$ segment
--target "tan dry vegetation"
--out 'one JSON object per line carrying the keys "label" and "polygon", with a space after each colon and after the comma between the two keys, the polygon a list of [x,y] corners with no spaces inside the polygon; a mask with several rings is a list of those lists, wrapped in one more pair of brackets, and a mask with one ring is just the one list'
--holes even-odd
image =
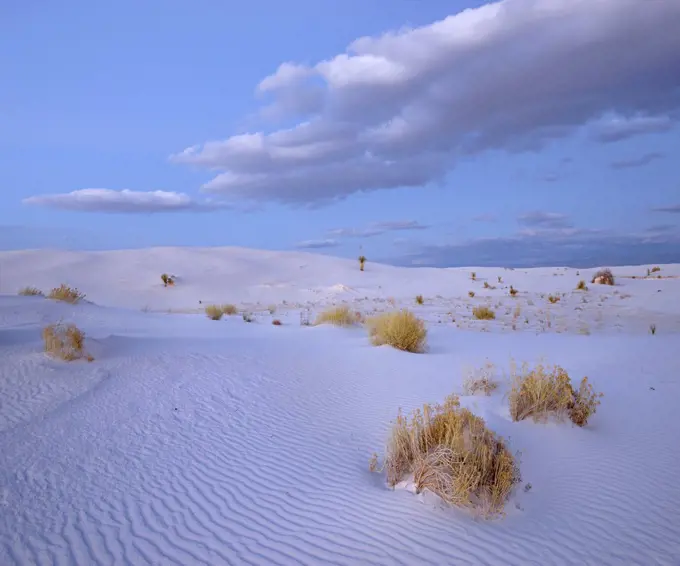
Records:
{"label": "tan dry vegetation", "polygon": [[18,294],[22,296],[44,296],[43,292],[39,289],[35,287],[28,286],[19,290]]}
{"label": "tan dry vegetation", "polygon": [[[383,467],[386,472],[388,485],[393,487],[412,472],[417,494],[428,489],[452,505],[477,509],[488,515],[493,515],[501,512],[513,488],[520,480],[519,468],[504,441],[487,428],[484,421],[466,409],[460,407],[458,396],[450,395],[442,405],[424,405],[422,410],[416,409],[409,420],[400,410],[388,441]],[[377,469],[377,454],[370,463],[371,469]]]}
{"label": "tan dry vegetation", "polygon": [[79,359],[86,359],[93,362],[93,357],[85,352],[84,348],[85,334],[73,324],[52,324],[45,327],[42,332],[45,352],[54,357],[67,361],[73,361]]}
{"label": "tan dry vegetation", "polygon": [[85,298],[85,294],[81,293],[77,288],[73,288],[61,283],[60,286],[52,289],[48,295],[50,299],[63,301],[68,303],[75,304]]}
{"label": "tan dry vegetation", "polygon": [[332,308],[322,312],[316,317],[315,325],[328,324],[332,324],[336,326],[351,326],[357,323],[357,316],[346,306],[339,306],[341,307]]}
{"label": "tan dry vegetation", "polygon": [[272,320],[272,325],[279,326],[283,325],[282,324],[282,323],[279,319],[276,319]]}
{"label": "tan dry vegetation", "polygon": [[223,304],[221,307],[222,313],[229,316],[230,315],[234,315],[238,313],[238,310],[236,306],[232,304]]}
{"label": "tan dry vegetation", "polygon": [[509,290],[509,294],[514,297],[518,294],[518,291],[511,285]]}
{"label": "tan dry vegetation", "polygon": [[588,290],[585,280],[580,280],[575,290],[586,291]]}
{"label": "tan dry vegetation", "polygon": [[415,298],[415,300],[416,304],[421,305],[425,304],[424,303],[424,299],[422,295],[417,295]]}
{"label": "tan dry vegetation", "polygon": [[548,296],[548,300],[551,304],[555,304],[559,302],[561,298],[560,296],[551,294],[551,295]]}
{"label": "tan dry vegetation", "polygon": [[367,323],[371,340],[375,346],[388,345],[400,350],[415,353],[425,352],[427,331],[423,321],[407,310],[382,314],[368,319]]}
{"label": "tan dry vegetation", "polygon": [[495,313],[492,309],[487,306],[481,305],[473,308],[473,315],[476,319],[481,320],[492,320],[496,318]]}
{"label": "tan dry vegetation", "polygon": [[482,394],[488,396],[498,387],[498,382],[495,381],[493,377],[495,368],[491,362],[487,362],[482,368],[471,370],[464,382],[463,389],[466,395],[473,395]]}
{"label": "tan dry vegetation", "polygon": [[590,418],[596,411],[603,394],[595,392],[587,377],[583,378],[577,391],[573,388],[568,373],[559,366],[547,367],[542,364],[537,365],[533,370],[528,370],[528,365],[524,364],[520,373],[513,368],[513,384],[509,397],[510,415],[515,422],[531,417],[535,420],[541,420],[546,418],[548,414],[553,414],[559,418],[569,417],[572,422],[581,427],[585,426]]}
{"label": "tan dry vegetation", "polygon": [[205,307],[205,312],[208,318],[212,320],[219,320],[223,317],[224,313],[223,308],[217,305],[209,305]]}
{"label": "tan dry vegetation", "polygon": [[475,292],[471,290],[471,291],[468,292],[468,294],[470,298],[474,298],[475,294]]}
{"label": "tan dry vegetation", "polygon": [[613,274],[610,269],[606,269],[600,270],[592,277],[591,283],[595,284],[599,284],[614,285],[615,281]]}

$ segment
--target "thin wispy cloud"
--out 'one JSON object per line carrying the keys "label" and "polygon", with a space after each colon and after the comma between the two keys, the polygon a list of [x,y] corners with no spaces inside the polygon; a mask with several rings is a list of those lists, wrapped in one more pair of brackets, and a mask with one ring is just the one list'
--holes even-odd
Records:
{"label": "thin wispy cloud", "polygon": [[614,161],[609,165],[614,169],[625,169],[642,167],[662,158],[663,154],[656,152],[650,152],[637,157],[630,158]]}
{"label": "thin wispy cloud", "polygon": [[359,228],[354,227],[333,229],[328,231],[328,234],[335,237],[350,237],[357,238],[378,236],[390,232],[401,231],[424,230],[430,227],[413,220],[405,221],[389,221],[372,223],[367,226]]}
{"label": "thin wispy cloud", "polygon": [[85,212],[122,213],[153,213],[189,211],[205,212],[228,208],[227,204],[208,200],[196,201],[187,194],[160,190],[147,192],[127,190],[95,189],[81,189],[67,193],[35,196],[24,199],[24,204],[42,206],[56,209]]}
{"label": "thin wispy cloud", "polygon": [[592,133],[592,137],[597,141],[604,143],[611,143],[624,140],[638,135],[667,132],[673,128],[676,123],[668,116],[635,116],[628,118],[620,116],[615,116],[603,120],[594,126]]}
{"label": "thin wispy cloud", "polygon": [[473,221],[477,222],[492,223],[499,221],[498,215],[491,213],[483,213],[473,217]]}
{"label": "thin wispy cloud", "polygon": [[319,240],[307,240],[299,242],[295,245],[296,248],[301,249],[318,249],[333,248],[339,246],[339,242],[334,239],[321,239]]}
{"label": "thin wispy cloud", "polygon": [[671,213],[680,214],[680,203],[678,204],[677,204],[665,206],[653,208],[652,210],[656,212],[660,212]]}
{"label": "thin wispy cloud", "polygon": [[553,230],[558,229],[570,228],[574,225],[565,214],[552,212],[538,211],[532,211],[521,215],[517,219],[518,223],[528,228]]}
{"label": "thin wispy cloud", "polygon": [[[599,124],[601,141],[623,139],[639,133],[664,130],[680,104],[680,2],[627,0],[549,1],[505,0],[458,13],[426,26],[356,39],[345,52],[312,65],[287,62],[261,81],[256,91],[274,102],[262,111],[297,124],[268,134],[261,130],[189,147],[172,156],[173,161],[222,170],[202,190],[248,199],[294,203],[324,202],[361,191],[420,186],[441,182],[461,157],[492,149],[513,151],[539,148],[590,124]],[[602,125],[605,116],[619,116],[621,121]]]}

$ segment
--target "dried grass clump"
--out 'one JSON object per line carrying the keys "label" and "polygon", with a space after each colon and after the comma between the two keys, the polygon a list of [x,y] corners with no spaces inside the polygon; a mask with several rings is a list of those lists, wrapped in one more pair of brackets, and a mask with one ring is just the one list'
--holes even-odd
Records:
{"label": "dried grass clump", "polygon": [[[424,405],[422,411],[418,409],[413,412],[410,419],[399,412],[389,439],[383,468],[386,472],[388,485],[393,487],[412,472],[417,494],[428,489],[452,505],[477,509],[488,515],[493,515],[501,512],[513,488],[520,480],[519,470],[511,453],[502,440],[486,427],[484,421],[466,409],[461,408],[458,396],[452,395],[447,398],[443,405]],[[371,468],[377,468],[377,457],[373,458]]]}
{"label": "dried grass clump", "polygon": [[24,296],[44,296],[43,292],[39,289],[34,287],[28,286],[19,290],[18,294]]}
{"label": "dried grass clump", "polygon": [[572,422],[581,427],[586,425],[590,416],[596,413],[602,393],[595,393],[587,377],[583,377],[578,390],[573,389],[568,373],[559,366],[548,368],[541,364],[529,372],[525,363],[521,373],[514,372],[512,389],[509,396],[510,414],[514,421],[521,421],[531,416],[536,420],[544,419],[550,413],[554,414],[559,418],[569,417]]}
{"label": "dried grass clump", "polygon": [[279,319],[276,319],[272,320],[272,325],[279,326],[283,325],[282,324],[282,323]]}
{"label": "dried grass clump", "polygon": [[61,283],[60,286],[52,289],[47,297],[54,300],[58,300],[73,304],[77,303],[85,297],[85,294],[81,293],[77,288],[73,288]]}
{"label": "dried grass clump", "polygon": [[224,312],[222,307],[217,305],[210,305],[205,307],[205,312],[208,317],[212,320],[219,320],[224,316]]}
{"label": "dried grass clump", "polygon": [[473,370],[469,374],[464,383],[463,388],[466,395],[476,395],[480,393],[487,396],[491,395],[492,392],[497,389],[498,383],[493,379],[494,371],[494,366],[491,362],[487,362],[482,368]]}
{"label": "dried grass clump", "polygon": [[481,305],[473,308],[473,315],[476,319],[481,320],[492,320],[496,318],[495,312],[487,306]]}
{"label": "dried grass clump", "polygon": [[515,296],[518,294],[518,291],[511,285],[509,290],[509,294],[514,297]]}
{"label": "dried grass clump", "polygon": [[229,315],[233,315],[237,314],[238,311],[236,306],[232,304],[225,304],[221,306],[222,313],[229,316]]}
{"label": "dried grass clump", "polygon": [[591,281],[591,283],[598,284],[614,285],[615,283],[614,277],[610,269],[606,268],[608,269],[599,270],[594,276]]}
{"label": "dried grass clump", "polygon": [[165,273],[161,274],[161,279],[165,287],[170,286],[174,286],[175,282],[175,281],[174,277],[169,275]]}
{"label": "dried grass clump", "polygon": [[651,270],[650,269],[651,273],[655,273],[661,271],[661,268],[659,266],[655,266]]}
{"label": "dried grass clump", "polygon": [[360,271],[364,271],[365,269],[365,267],[366,257],[362,255],[360,256],[359,256],[358,260],[360,264]]}
{"label": "dried grass clump", "polygon": [[54,357],[67,361],[73,361],[79,359],[86,359],[91,362],[95,359],[84,351],[84,346],[85,334],[73,324],[64,325],[62,324],[52,324],[45,327],[42,332],[42,336],[44,343],[45,352]]}
{"label": "dried grass clump", "polygon": [[551,304],[555,304],[561,300],[560,296],[554,295],[552,295],[552,294],[548,296],[548,300]]}
{"label": "dried grass clump", "polygon": [[468,294],[470,298],[474,298],[475,294],[475,292],[471,290],[471,291],[468,292]]}
{"label": "dried grass clump", "polygon": [[576,290],[587,291],[588,289],[588,288],[585,281],[584,280],[580,280],[576,288]]}
{"label": "dried grass clump", "polygon": [[407,309],[395,312],[387,313],[372,318],[367,321],[370,337],[374,346],[389,345],[400,350],[415,353],[425,352],[427,331],[423,322]]}
{"label": "dried grass clump", "polygon": [[332,308],[322,312],[316,317],[315,325],[326,324],[332,324],[338,326],[353,326],[357,321],[356,315],[346,306],[342,306],[340,307]]}
{"label": "dried grass clump", "polygon": [[421,305],[425,304],[424,303],[424,299],[423,295],[417,295],[415,298],[415,300],[416,304]]}

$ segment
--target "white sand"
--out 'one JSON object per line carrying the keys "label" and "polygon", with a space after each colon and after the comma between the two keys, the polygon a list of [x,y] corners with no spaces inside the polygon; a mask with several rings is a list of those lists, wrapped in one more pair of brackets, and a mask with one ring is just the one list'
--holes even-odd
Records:
{"label": "white sand", "polygon": [[[473,268],[459,269],[407,269],[369,264],[361,273],[357,262],[309,254],[232,249],[162,249],[94,253],[45,251],[0,253],[0,564],[348,564],[680,564],[680,413],[680,265],[661,266],[662,279],[640,279],[647,267],[614,267],[616,287],[591,285],[593,270]],[[495,363],[503,386],[490,397],[464,397],[460,399],[521,453],[522,482],[506,506],[507,517],[489,521],[445,505],[432,495],[387,489],[383,475],[368,473],[368,460],[374,451],[381,452],[395,414],[461,391],[465,366],[480,366],[487,358]],[[561,364],[577,381],[585,374],[606,397],[586,429],[563,423],[510,422],[505,374],[511,359]],[[300,327],[300,313],[344,302],[367,314],[407,305],[428,322],[430,351],[419,356],[370,346],[363,328]],[[85,329],[94,363],[50,360],[42,351],[40,328],[61,319]],[[47,290],[62,282],[79,287],[90,301],[75,306],[15,293],[28,284]],[[251,325],[234,315],[215,323],[201,314],[199,302],[234,303],[255,316]],[[477,304],[491,304],[499,318],[488,322],[473,320],[470,309]],[[163,288],[159,275],[164,271],[178,276],[176,287]],[[549,293],[566,293],[555,306],[546,301]],[[588,282],[588,292],[573,291],[580,278]],[[426,305],[416,307],[413,296],[423,293]],[[521,292],[516,299],[507,295],[510,283]]]}

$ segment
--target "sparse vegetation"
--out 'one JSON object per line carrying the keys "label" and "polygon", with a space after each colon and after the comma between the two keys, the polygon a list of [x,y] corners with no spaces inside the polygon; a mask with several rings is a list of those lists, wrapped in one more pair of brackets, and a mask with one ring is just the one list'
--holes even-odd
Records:
{"label": "sparse vegetation", "polygon": [[477,278],[476,272],[471,272],[471,278],[474,282],[476,280],[476,276]]}
{"label": "sparse vegetation", "polygon": [[276,319],[272,320],[272,325],[279,326],[283,325],[282,324],[282,323],[279,319]]}
{"label": "sparse vegetation", "polygon": [[362,255],[360,256],[359,256],[358,260],[360,264],[360,271],[364,271],[365,269],[365,267],[366,257]]}
{"label": "sparse vegetation", "polygon": [[371,342],[376,346],[389,345],[400,350],[415,353],[425,352],[427,332],[423,321],[407,310],[382,314],[367,320]]}
{"label": "sparse vegetation", "polygon": [[608,269],[603,269],[598,271],[594,276],[590,282],[594,284],[598,284],[615,285],[615,280],[613,274],[610,269],[606,268]]}
{"label": "sparse vegetation", "polygon": [[497,276],[498,283],[501,284],[502,282],[502,276]]}
{"label": "sparse vegetation", "polygon": [[493,379],[494,365],[488,361],[482,368],[470,372],[463,385],[463,389],[466,395],[475,395],[479,393],[488,396],[498,387],[498,383]]}
{"label": "sparse vegetation", "polygon": [[656,324],[651,323],[649,328],[652,335],[655,335],[657,329]]}
{"label": "sparse vegetation", "polygon": [[75,304],[85,298],[85,294],[81,293],[77,288],[73,288],[61,283],[60,286],[52,289],[47,297],[51,299],[63,301],[68,303]]}
{"label": "sparse vegetation", "polygon": [[252,313],[247,312],[243,312],[242,314],[242,318],[244,322],[250,323],[254,321],[254,317],[253,317]]}
{"label": "sparse vegetation", "polygon": [[548,296],[548,300],[551,304],[555,304],[561,300],[560,296],[551,294],[551,295]]}
{"label": "sparse vegetation", "polygon": [[425,304],[424,303],[424,300],[423,295],[417,295],[415,298],[415,300],[416,304],[421,305]]}
{"label": "sparse vegetation", "polygon": [[24,296],[44,296],[43,292],[39,289],[34,287],[28,286],[19,290],[18,294]]}
{"label": "sparse vegetation", "polygon": [[171,276],[166,273],[161,274],[161,279],[165,287],[172,286],[176,283],[175,282],[174,277]]}
{"label": "sparse vegetation", "polygon": [[[424,405],[422,410],[415,410],[409,419],[400,411],[394,423],[383,465],[389,485],[393,487],[406,476],[412,472],[417,494],[428,488],[449,504],[478,509],[488,515],[495,515],[501,512],[513,488],[520,480],[519,468],[503,440],[487,428],[484,421],[466,409],[460,407],[460,401],[456,395],[448,396],[443,405]],[[372,458],[370,469],[377,470],[377,454]]]}
{"label": "sparse vegetation", "polygon": [[601,393],[595,393],[587,377],[583,378],[577,391],[573,389],[568,373],[559,366],[548,368],[541,364],[529,372],[526,363],[520,374],[513,371],[513,385],[509,397],[510,415],[514,421],[520,421],[532,416],[536,420],[544,419],[548,414],[555,414],[558,418],[562,418],[566,415],[578,426],[585,426],[600,404]]}
{"label": "sparse vegetation", "polygon": [[511,285],[509,290],[509,294],[514,297],[518,294],[518,291]]}
{"label": "sparse vegetation", "polygon": [[224,313],[223,308],[217,305],[209,305],[205,307],[205,312],[208,317],[212,320],[219,320],[223,317]]}
{"label": "sparse vegetation", "polygon": [[661,268],[658,266],[656,266],[651,269],[651,273],[655,273],[661,271]]}
{"label": "sparse vegetation", "polygon": [[315,325],[328,324],[332,324],[336,326],[351,326],[357,323],[356,315],[346,306],[340,306],[323,311],[316,317]]}
{"label": "sparse vegetation", "polygon": [[468,294],[470,298],[474,298],[475,294],[475,292],[471,290],[471,291],[468,292]]}
{"label": "sparse vegetation", "polygon": [[95,360],[92,356],[86,353],[84,348],[85,334],[75,324],[52,324],[45,327],[42,332],[45,352],[54,357],[67,361],[73,361],[79,359],[87,359],[89,362]]}
{"label": "sparse vegetation", "polygon": [[489,307],[484,305],[481,305],[473,308],[473,315],[476,319],[481,320],[492,320],[496,318],[495,312]]}
{"label": "sparse vegetation", "polygon": [[221,307],[222,313],[229,316],[237,314],[238,310],[236,306],[232,304],[223,304]]}
{"label": "sparse vegetation", "polygon": [[588,290],[585,280],[580,280],[575,290],[586,291]]}

